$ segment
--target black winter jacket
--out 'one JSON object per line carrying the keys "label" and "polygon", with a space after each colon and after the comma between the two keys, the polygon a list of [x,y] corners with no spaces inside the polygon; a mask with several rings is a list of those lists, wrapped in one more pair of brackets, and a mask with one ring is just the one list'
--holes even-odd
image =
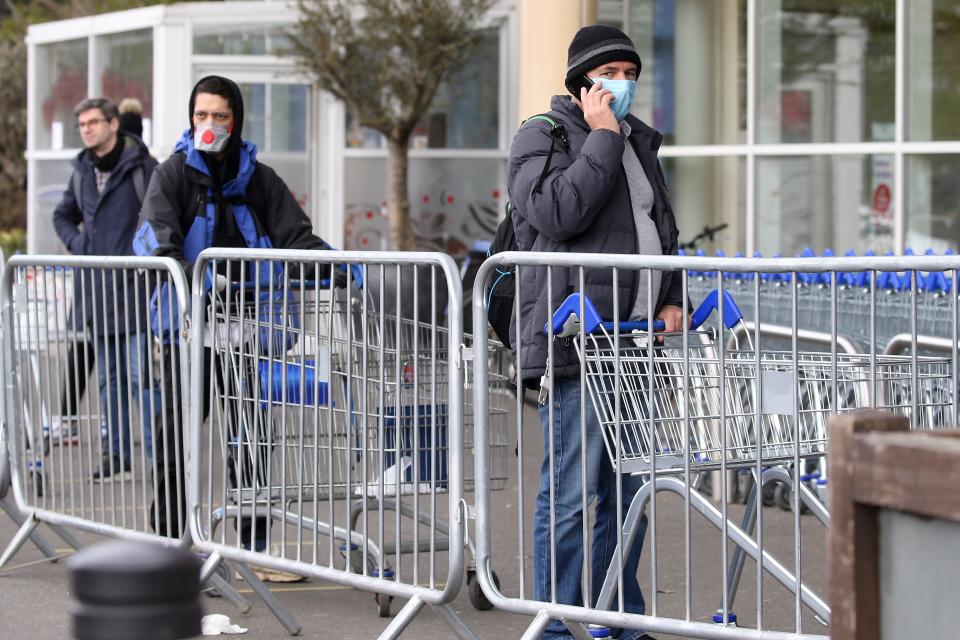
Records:
{"label": "black winter jacket", "polygon": [[[187,153],[176,153],[158,167],[148,187],[141,215],[141,223],[148,223],[155,235],[156,245],[150,253],[155,256],[166,256],[179,260],[189,275],[196,255],[187,244],[187,236],[198,215],[204,217],[205,205],[200,199],[213,185],[210,176],[187,164]],[[257,235],[268,237],[273,247],[287,249],[330,249],[329,245],[313,233],[311,222],[282,179],[267,165],[256,162],[244,196],[257,228]],[[212,243],[192,249],[201,249],[207,246],[222,246],[223,233],[215,231]],[[225,205],[218,213],[216,225],[227,224]],[[230,246],[243,246],[241,241]]]}
{"label": "black winter jacket", "polygon": [[[513,217],[519,250],[576,253],[637,254],[637,233],[626,176],[622,165],[623,137],[608,130],[590,131],[579,107],[567,96],[553,96],[549,117],[565,125],[570,151],[555,150],[540,193],[533,193],[546,162],[552,139],[550,124],[533,120],[520,129],[512,142],[508,170],[508,193],[515,209]],[[547,301],[547,268],[521,268],[520,294],[513,311],[521,314],[521,339],[511,336],[514,349],[520,348],[521,377],[525,380],[537,379],[545,372],[547,345],[543,327],[552,311],[571,293],[579,290],[577,268],[553,268],[552,299]],[[631,115],[626,119],[632,130],[629,140],[635,150],[654,193],[655,202],[650,215],[657,226],[663,255],[676,255],[678,231],[657,155],[663,135]],[[605,320],[613,319],[613,287],[610,269],[586,269],[585,292]],[[638,272],[620,270],[618,286],[619,318],[627,320],[636,296]],[[554,375],[571,375],[580,369],[577,354],[569,340],[557,340],[554,346]],[[664,272],[656,305],[657,311],[666,304],[682,306],[682,281],[674,272]],[[515,333],[515,322],[511,322],[511,334]]]}

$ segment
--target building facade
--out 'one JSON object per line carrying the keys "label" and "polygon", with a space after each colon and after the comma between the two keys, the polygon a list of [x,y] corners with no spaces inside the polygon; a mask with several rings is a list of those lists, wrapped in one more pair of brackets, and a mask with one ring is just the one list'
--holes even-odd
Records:
{"label": "building facade", "polygon": [[[501,0],[489,14],[478,53],[443,86],[411,144],[411,195],[413,224],[422,248],[462,255],[474,240],[490,237],[503,208],[506,157],[513,132],[524,118],[547,110],[550,95],[562,92],[567,43],[580,25],[599,22],[621,27],[635,40],[644,62],[633,112],[665,134],[663,161],[684,242],[706,227],[727,226],[699,249],[793,255],[810,246],[816,253],[956,249],[960,219],[960,63],[960,0]],[[79,150],[71,108],[86,95],[140,98],[146,109],[144,138],[159,159],[167,155],[187,123],[186,102],[194,81],[209,73],[228,75],[242,84],[248,113],[243,133],[260,147],[260,157],[279,171],[314,220],[319,232],[339,246],[356,249],[386,249],[386,147],[378,134],[357,127],[341,103],[317,89],[284,53],[288,30],[296,23],[296,9],[282,2],[220,2],[165,5],[33,26],[28,33],[28,244],[30,252],[61,252],[49,217],[69,177],[69,159]]]}

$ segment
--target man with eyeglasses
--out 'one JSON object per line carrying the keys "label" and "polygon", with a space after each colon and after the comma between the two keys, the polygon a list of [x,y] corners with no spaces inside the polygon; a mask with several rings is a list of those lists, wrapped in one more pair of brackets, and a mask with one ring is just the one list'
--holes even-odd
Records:
{"label": "man with eyeglasses", "polygon": [[[118,108],[106,98],[90,98],[80,102],[73,111],[84,148],[72,161],[73,173],[61,200],[53,214],[54,227],[65,247],[74,255],[103,256],[132,255],[132,243],[146,186],[157,164],[140,139],[120,132]],[[158,407],[157,398],[147,389],[144,369],[146,350],[145,324],[138,319],[144,315],[144,304],[138,305],[134,297],[136,273],[129,271],[106,275],[95,269],[74,270],[73,326],[92,338],[99,377],[100,412],[107,428],[102,450],[102,462],[93,472],[93,481],[98,482],[126,477],[131,468],[130,404],[138,408],[143,426],[143,443],[148,460],[152,455],[152,407]],[[86,357],[80,357],[78,370],[67,375],[86,376]],[[74,366],[73,358],[67,358],[67,367]]]}

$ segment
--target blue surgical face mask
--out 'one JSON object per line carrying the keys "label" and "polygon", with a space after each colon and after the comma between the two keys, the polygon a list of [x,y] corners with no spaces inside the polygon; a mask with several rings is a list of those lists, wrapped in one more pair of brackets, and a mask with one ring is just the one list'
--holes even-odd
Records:
{"label": "blue surgical face mask", "polygon": [[602,78],[591,78],[595,82],[599,82],[603,88],[611,92],[615,99],[611,104],[611,108],[617,120],[621,121],[629,114],[631,104],[636,92],[636,80],[617,80]]}

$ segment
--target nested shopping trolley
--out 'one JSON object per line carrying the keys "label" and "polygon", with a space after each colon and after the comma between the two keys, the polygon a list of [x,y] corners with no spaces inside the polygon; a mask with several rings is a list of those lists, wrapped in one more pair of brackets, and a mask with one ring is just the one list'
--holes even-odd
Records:
{"label": "nested shopping trolley", "polygon": [[[462,366],[457,360],[462,339],[452,332],[438,288],[446,290],[445,273],[432,263],[355,262],[349,271],[303,258],[246,259],[242,255],[209,259],[201,279],[207,290],[202,333],[210,372],[195,393],[204,396],[212,427],[204,433],[201,498],[198,502],[200,528],[215,548],[258,554],[260,559],[282,559],[286,571],[332,579],[375,592],[379,614],[388,616],[393,595],[411,596],[415,587],[446,594],[448,577],[438,572],[460,562],[465,544],[449,519],[461,522],[459,497],[451,504],[443,499],[473,488],[472,465],[464,465],[464,451],[472,448],[472,403],[462,403]],[[492,411],[501,436],[491,449],[500,466],[499,481],[504,484],[506,463],[505,408]],[[501,373],[506,359],[493,351],[491,357]],[[505,374],[499,373],[490,384],[506,386]]]}
{"label": "nested shopping trolley", "polygon": [[[649,333],[645,323],[604,323],[590,301],[573,293],[553,316],[553,335],[573,338],[585,372],[586,382],[611,462],[623,472],[655,476],[633,501],[623,529],[632,533],[652,491],[695,491],[678,480],[683,472],[750,467],[760,462],[765,470],[756,486],[761,486],[770,478],[790,482],[792,477],[777,466],[825,455],[827,442],[826,422],[829,415],[875,405],[910,417],[916,428],[939,428],[953,423],[952,364],[949,358],[764,350],[754,349],[747,331],[747,342],[725,350],[721,332],[697,330],[715,309],[720,309],[724,326],[730,330],[744,321],[730,293],[713,291],[693,314],[691,332],[676,335]],[[802,600],[825,621],[829,616],[827,605],[764,550],[763,565],[788,589],[800,588]],[[756,559],[757,549],[746,521],[741,529],[730,524],[731,536],[741,549]],[[604,608],[613,601],[617,567],[612,568],[597,607]],[[694,505],[719,527],[716,511],[697,495]],[[803,500],[816,509],[818,502],[806,486],[798,485]],[[819,504],[818,513],[826,520],[826,510]]]}

